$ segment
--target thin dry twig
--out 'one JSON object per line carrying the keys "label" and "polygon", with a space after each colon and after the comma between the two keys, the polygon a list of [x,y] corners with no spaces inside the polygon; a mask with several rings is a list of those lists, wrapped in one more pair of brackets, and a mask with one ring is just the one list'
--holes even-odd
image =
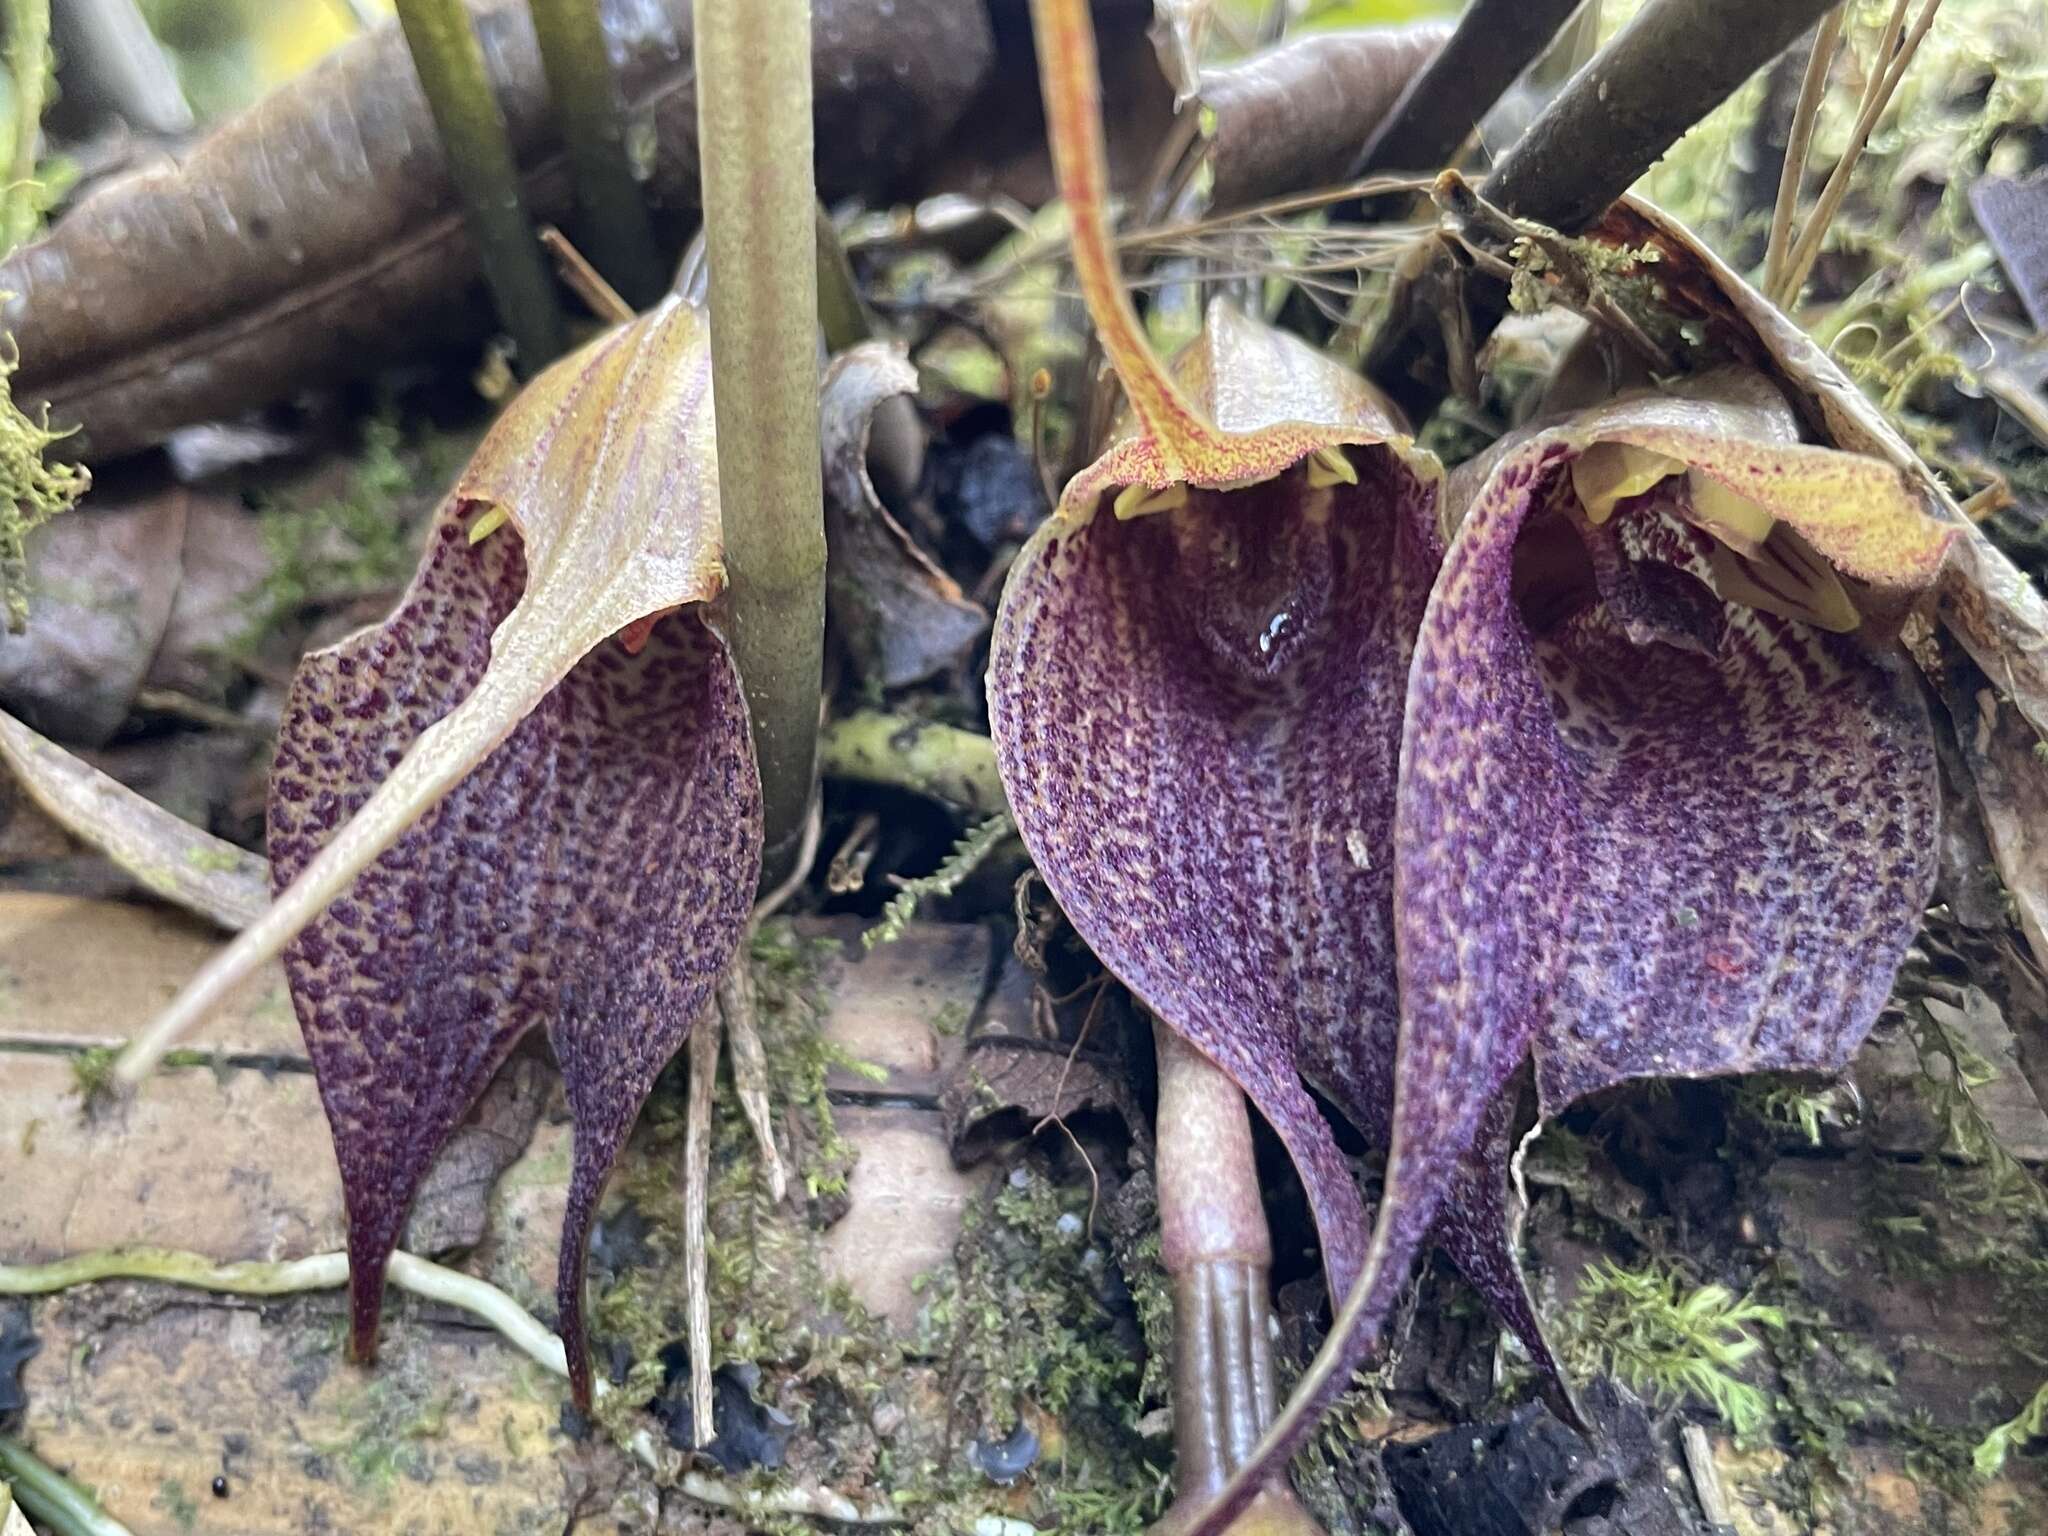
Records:
{"label": "thin dry twig", "polygon": [[543,225],[539,231],[539,240],[555,263],[558,274],[566,286],[578,296],[592,313],[607,324],[620,324],[632,320],[636,313],[632,307],[559,229],[551,225]]}
{"label": "thin dry twig", "polygon": [[1791,127],[1767,244],[1763,288],[1774,293],[1781,280],[1790,245],[1792,219],[1795,214],[1821,104],[1840,45],[1845,10],[1839,6],[1821,20],[1807,64]]}
{"label": "thin dry twig", "polygon": [[1051,1109],[1032,1128],[1032,1136],[1040,1135],[1048,1125],[1057,1124],[1083,1162],[1091,1181],[1091,1198],[1084,1228],[1085,1240],[1092,1243],[1101,1190],[1099,1173],[1085,1148],[1060,1112],[1060,1103],[1072,1067],[1087,1039],[1108,990],[1106,974],[1101,986],[1092,1000],[1071,1048],[1065,1058],[1051,1098]]}
{"label": "thin dry twig", "polygon": [[735,1092],[758,1147],[774,1203],[780,1204],[788,1194],[788,1174],[774,1137],[767,1060],[758,1030],[757,1000],[750,963],[754,930],[804,883],[815,861],[821,830],[821,804],[814,798],[790,874],[756,904],[746,935],[718,985],[714,1000],[694,1027],[689,1044],[690,1070],[686,1115],[684,1186],[687,1320],[694,1444],[705,1445],[714,1434],[708,1280],[708,1208],[710,1151],[717,1069],[722,1045],[729,1037]]}
{"label": "thin dry twig", "polygon": [[717,1007],[730,1043],[730,1053],[737,1096],[760,1151],[772,1200],[779,1205],[788,1195],[788,1174],[773,1135],[773,1118],[769,1095],[769,1071],[757,1024],[757,995],[750,966],[742,961],[729,968],[717,991]]}
{"label": "thin dry twig", "polygon": [[723,1033],[718,1005],[714,1004],[698,1019],[689,1040],[690,1066],[687,1106],[684,1177],[685,1195],[684,1230],[685,1272],[688,1289],[686,1312],[692,1416],[691,1435],[693,1445],[703,1447],[713,1436],[713,1394],[708,1277],[708,1193],[713,1104],[717,1068]]}
{"label": "thin dry twig", "polygon": [[1810,274],[1832,222],[1848,192],[1850,180],[1875,127],[1890,102],[1939,11],[1941,0],[1927,0],[1901,42],[1898,33],[1909,0],[1895,0],[1892,16],[1888,19],[1847,147],[1831,173],[1781,275],[1780,283],[1766,295],[1782,307],[1792,304]]}

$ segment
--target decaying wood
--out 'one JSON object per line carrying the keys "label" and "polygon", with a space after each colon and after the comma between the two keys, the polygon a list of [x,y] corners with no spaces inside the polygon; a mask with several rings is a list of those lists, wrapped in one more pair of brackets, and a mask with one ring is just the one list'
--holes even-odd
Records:
{"label": "decaying wood", "polygon": [[1407,27],[1305,35],[1238,65],[1205,73],[1199,95],[1216,122],[1209,146],[1214,205],[1224,209],[1288,191],[1341,180],[1353,173],[1366,138],[1444,46],[1451,29],[1440,23],[1418,23]]}
{"label": "decaying wood", "polygon": [[[43,239],[0,263],[0,291],[13,295],[0,315],[22,353],[16,398],[51,400],[54,420],[84,426],[77,448],[96,460],[135,450],[183,423],[232,414],[326,379],[366,372],[435,340],[478,337],[487,313],[471,301],[476,268],[438,138],[395,26],[356,41],[209,137],[180,165],[159,166],[101,188]],[[824,0],[815,19],[819,183],[828,197],[884,193],[950,130],[992,59],[983,8],[938,0]],[[603,13],[629,112],[658,146],[645,190],[673,217],[695,209],[697,136],[687,0],[604,0]],[[560,221],[574,202],[568,157],[555,135],[537,42],[523,2],[495,0],[477,20],[535,217]]]}

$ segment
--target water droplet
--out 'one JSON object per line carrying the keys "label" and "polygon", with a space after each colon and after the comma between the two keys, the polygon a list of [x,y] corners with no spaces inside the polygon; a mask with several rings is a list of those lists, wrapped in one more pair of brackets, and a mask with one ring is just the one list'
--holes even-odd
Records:
{"label": "water droplet", "polygon": [[1271,655],[1287,629],[1294,621],[1294,613],[1284,608],[1272,614],[1258,638],[1258,647],[1262,655]]}

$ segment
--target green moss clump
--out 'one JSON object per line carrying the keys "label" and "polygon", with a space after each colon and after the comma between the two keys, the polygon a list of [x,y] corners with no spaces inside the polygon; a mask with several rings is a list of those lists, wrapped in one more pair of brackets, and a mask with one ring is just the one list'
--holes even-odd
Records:
{"label": "green moss clump", "polygon": [[71,1058],[71,1063],[75,1086],[82,1100],[90,1106],[106,1089],[112,1079],[114,1064],[119,1052],[115,1047],[96,1046],[83,1049]]}
{"label": "green moss clump", "polygon": [[1676,1271],[1654,1262],[1632,1270],[1605,1259],[1585,1273],[1579,1293],[1559,1326],[1569,1367],[1581,1375],[1609,1373],[1653,1401],[1668,1405],[1691,1398],[1709,1403],[1742,1438],[1756,1433],[1770,1413],[1770,1397],[1739,1373],[1763,1346],[1753,1329],[1780,1331],[1787,1325],[1782,1309],[1714,1283],[1691,1289]]}
{"label": "green moss clump", "polygon": [[916,1531],[945,1529],[940,1512],[986,1502],[994,1490],[969,1467],[959,1449],[971,1440],[1000,1441],[1024,1423],[1039,1437],[1039,1456],[1021,1485],[1029,1494],[1005,1507],[1037,1523],[1106,1532],[1140,1531],[1163,1510],[1169,1496],[1164,1441],[1148,1442],[1141,1424],[1148,1411],[1134,1318],[1104,1245],[1090,1237],[1091,1187],[1058,1183],[1036,1159],[1021,1164],[967,1215],[953,1268],[924,1277],[919,1350],[941,1364],[940,1394],[948,1406],[947,1461],[922,1469],[935,1501]]}
{"label": "green moss clump", "polygon": [[412,1481],[426,1482],[433,1474],[429,1458],[419,1442],[444,1436],[454,1393],[448,1389],[438,1390],[407,1367],[387,1368],[376,1375],[362,1392],[349,1399],[340,1410],[349,1436],[344,1441],[319,1447],[322,1454],[332,1456],[353,1484],[380,1496],[388,1495],[401,1475]]}
{"label": "green moss clump", "polygon": [[[786,1150],[805,1200],[775,1204],[729,1073],[722,1071],[715,1095],[709,1196],[709,1292],[714,1366],[745,1364],[764,1368],[766,1400],[779,1376],[802,1375],[806,1390],[782,1405],[800,1410],[822,1398],[847,1411],[871,1403],[902,1370],[901,1350],[843,1285],[827,1278],[821,1233],[844,1191],[857,1154],[836,1127],[825,1085],[835,1068],[871,1074],[820,1034],[816,971],[836,943],[803,940],[785,923],[768,923],[757,932],[751,952],[759,1028],[780,1132],[795,1136]],[[609,1208],[608,1221],[630,1209],[644,1227],[645,1258],[594,1292],[592,1335],[625,1342],[634,1361],[626,1384],[599,1408],[600,1422],[621,1436],[646,1424],[637,1411],[662,1387],[661,1351],[686,1333],[682,1169],[686,1130],[686,1069],[680,1057],[651,1098],[633,1148],[615,1180],[622,1204]]]}
{"label": "green moss clump", "polygon": [[19,363],[10,339],[0,349],[0,602],[4,602],[8,630],[19,633],[25,626],[29,615],[26,536],[62,511],[72,508],[90,486],[90,474],[84,467],[49,461],[46,451],[66,434],[50,430],[46,415],[40,422],[28,416],[13,402],[10,380]]}

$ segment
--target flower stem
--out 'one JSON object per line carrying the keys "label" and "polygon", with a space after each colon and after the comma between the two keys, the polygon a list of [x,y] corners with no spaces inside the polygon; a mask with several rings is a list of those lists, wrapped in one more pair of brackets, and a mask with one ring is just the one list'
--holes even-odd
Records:
{"label": "flower stem", "polygon": [[745,689],[762,785],[765,832],[763,883],[773,885],[795,854],[814,790],[823,655],[825,550],[820,457],[816,220],[809,7],[805,0],[694,0],[699,134],[710,290],[714,400],[728,586],[727,635]]}
{"label": "flower stem", "polygon": [[[1172,1282],[1174,1426],[1177,1498],[1154,1533],[1171,1533],[1203,1513],[1253,1451],[1275,1414],[1277,1401],[1269,1285],[1272,1254],[1244,1095],[1228,1074],[1161,1024],[1154,1024],[1159,1080],[1156,1171],[1164,1266]],[[1244,1528],[1320,1534],[1283,1485],[1277,1483],[1260,1495],[1262,1524],[1247,1522]]]}
{"label": "flower stem", "polygon": [[657,249],[650,216],[627,151],[625,114],[607,51],[596,0],[528,0],[549,87],[575,172],[580,219],[576,233],[583,249],[615,288],[636,308],[650,305],[664,290],[668,279]]}
{"label": "flower stem", "polygon": [[517,167],[502,113],[487,77],[481,46],[463,0],[397,0],[398,16],[445,153],[448,175],[462,198],[468,223],[500,321],[516,343],[521,373],[532,374],[560,353],[563,343],[562,323],[552,282],[524,207]]}

